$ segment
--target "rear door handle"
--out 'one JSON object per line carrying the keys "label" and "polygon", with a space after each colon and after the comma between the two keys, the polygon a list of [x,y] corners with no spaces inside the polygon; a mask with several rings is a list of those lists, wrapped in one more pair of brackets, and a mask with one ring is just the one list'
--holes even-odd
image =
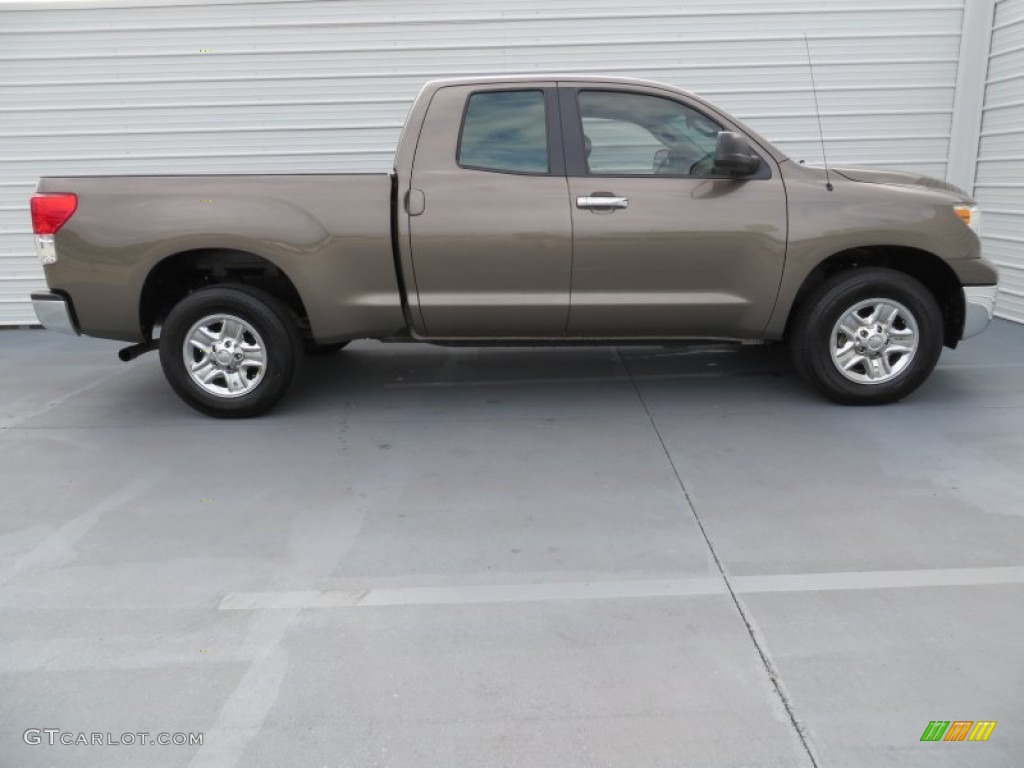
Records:
{"label": "rear door handle", "polygon": [[625,197],[611,196],[593,195],[591,196],[580,196],[576,198],[576,207],[583,209],[595,209],[599,210],[616,209],[624,209],[628,208],[629,200]]}

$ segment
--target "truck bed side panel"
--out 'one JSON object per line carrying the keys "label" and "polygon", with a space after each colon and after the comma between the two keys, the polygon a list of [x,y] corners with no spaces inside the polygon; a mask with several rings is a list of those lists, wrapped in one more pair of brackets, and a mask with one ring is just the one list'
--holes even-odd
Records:
{"label": "truck bed side panel", "polygon": [[90,177],[46,178],[39,183],[40,192],[73,192],[79,196],[79,208],[57,235],[58,262],[46,268],[49,286],[72,296],[82,331],[88,335],[135,341],[143,339],[139,316],[140,295],[148,273],[165,258],[193,250],[224,249],[249,252],[267,259],[287,275],[296,287],[308,313],[314,337],[322,342],[394,333],[405,327],[391,244],[391,177],[386,174],[333,175]]}

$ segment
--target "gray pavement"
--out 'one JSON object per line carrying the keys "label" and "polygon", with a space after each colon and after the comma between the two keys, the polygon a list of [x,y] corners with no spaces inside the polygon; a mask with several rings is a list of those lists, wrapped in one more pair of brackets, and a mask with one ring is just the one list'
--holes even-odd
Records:
{"label": "gray pavement", "polygon": [[[153,354],[124,365],[113,356],[119,344],[26,330],[0,332],[0,768],[46,766],[314,767],[732,767],[1019,766],[1024,763],[1024,328],[999,320],[987,333],[943,357],[933,378],[911,400],[885,408],[847,409],[820,400],[796,381],[782,350],[770,347],[478,349],[358,343],[333,358],[313,359],[283,407],[258,421],[220,422],[197,415],[174,398]],[[930,720],[996,720],[987,743],[919,742]],[[150,732],[145,744],[25,744],[24,731],[35,728],[122,740],[125,733]],[[203,733],[203,745],[149,745],[161,733]]]}

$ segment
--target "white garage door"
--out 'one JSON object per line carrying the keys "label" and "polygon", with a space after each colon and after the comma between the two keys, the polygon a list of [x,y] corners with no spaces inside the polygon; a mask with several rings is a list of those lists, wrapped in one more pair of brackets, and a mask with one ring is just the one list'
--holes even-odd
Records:
{"label": "white garage door", "polygon": [[127,3],[111,7],[0,5],[0,325],[33,322],[27,295],[44,284],[32,253],[26,201],[39,175],[237,172],[328,172],[388,169],[406,110],[424,80],[441,76],[540,71],[624,74],[666,81],[702,93],[746,120],[796,158],[821,161],[803,35],[810,35],[830,162],[906,168],[941,177],[946,173],[963,0],[776,0],[633,1],[609,0],[431,0],[294,0],[282,2]]}
{"label": "white garage door", "polygon": [[997,303],[997,315],[1024,323],[1024,0],[1002,0],[996,3],[974,194],[983,208],[984,254],[1000,266],[1001,291]]}

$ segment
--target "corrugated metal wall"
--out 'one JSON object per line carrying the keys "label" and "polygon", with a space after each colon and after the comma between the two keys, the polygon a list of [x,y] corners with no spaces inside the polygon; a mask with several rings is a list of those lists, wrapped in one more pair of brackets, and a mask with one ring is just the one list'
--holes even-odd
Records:
{"label": "corrugated metal wall", "polygon": [[33,321],[26,294],[43,285],[32,251],[26,201],[39,175],[80,174],[381,170],[391,167],[392,154],[406,110],[424,80],[441,76],[547,70],[633,75],[666,81],[702,93],[744,119],[795,157],[821,161],[803,35],[809,34],[830,162],[907,168],[940,177],[945,174],[958,61],[963,0],[773,0],[634,1],[610,0],[431,0],[296,0],[271,2],[46,8],[0,7],[0,325]]}
{"label": "corrugated metal wall", "polygon": [[997,304],[997,315],[1024,323],[1024,0],[1001,0],[996,2],[974,193],[983,209],[983,238],[985,254],[999,265],[1001,290]]}

